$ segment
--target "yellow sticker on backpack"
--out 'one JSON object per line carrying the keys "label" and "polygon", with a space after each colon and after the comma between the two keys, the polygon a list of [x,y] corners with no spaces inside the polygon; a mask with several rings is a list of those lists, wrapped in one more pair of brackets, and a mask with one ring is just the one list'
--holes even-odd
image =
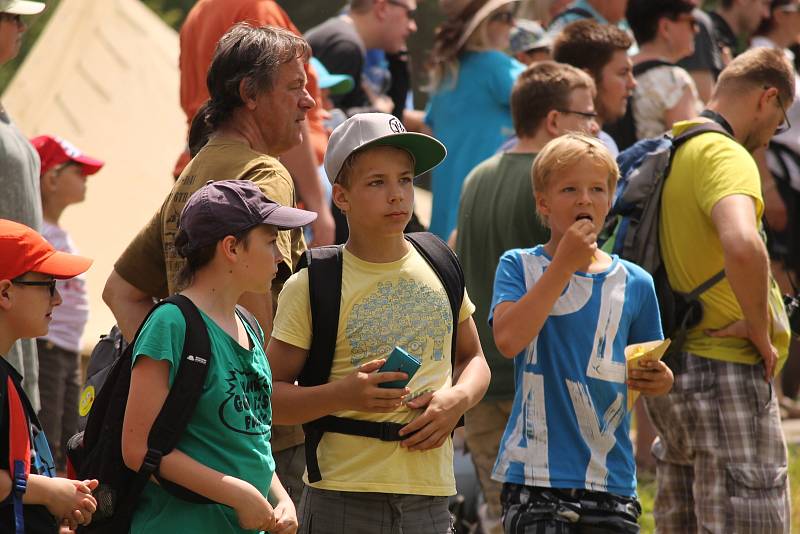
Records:
{"label": "yellow sticker on backpack", "polygon": [[80,397],[79,408],[79,414],[83,417],[87,416],[93,404],[95,397],[95,389],[93,385],[88,385],[82,392]]}

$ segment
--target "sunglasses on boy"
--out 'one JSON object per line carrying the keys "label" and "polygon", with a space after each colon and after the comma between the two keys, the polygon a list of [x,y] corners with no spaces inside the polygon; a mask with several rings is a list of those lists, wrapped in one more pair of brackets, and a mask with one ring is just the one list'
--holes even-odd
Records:
{"label": "sunglasses on boy", "polygon": [[7,21],[15,23],[17,25],[22,25],[22,20],[21,15],[8,13],[0,13],[0,21]]}
{"label": "sunglasses on boy", "polygon": [[10,281],[12,284],[26,286],[43,287],[47,287],[51,298],[55,295],[56,287],[56,280],[52,279],[43,281],[35,281],[29,280],[15,279]]}

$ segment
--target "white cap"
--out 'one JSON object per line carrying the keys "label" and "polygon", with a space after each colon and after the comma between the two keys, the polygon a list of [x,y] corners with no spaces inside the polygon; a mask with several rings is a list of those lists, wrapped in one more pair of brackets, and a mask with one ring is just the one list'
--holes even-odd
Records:
{"label": "white cap", "polygon": [[33,15],[41,13],[45,9],[46,5],[42,2],[23,0],[0,0],[0,13],[6,13],[18,15]]}
{"label": "white cap", "polygon": [[354,115],[338,126],[331,134],[324,160],[324,167],[330,181],[334,183],[345,161],[352,153],[370,146],[391,146],[405,150],[411,154],[415,161],[414,175],[417,176],[431,170],[445,159],[447,152],[445,146],[433,137],[419,133],[407,132],[401,121],[392,115],[381,113],[360,113]]}

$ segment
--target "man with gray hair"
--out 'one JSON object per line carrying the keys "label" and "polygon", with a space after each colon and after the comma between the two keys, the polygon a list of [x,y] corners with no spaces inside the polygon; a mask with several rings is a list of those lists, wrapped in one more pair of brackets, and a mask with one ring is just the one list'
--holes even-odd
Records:
{"label": "man with gray hair", "polygon": [[[125,338],[131,340],[156,298],[162,298],[177,293],[176,276],[184,261],[176,253],[174,242],[180,213],[187,199],[209,180],[239,179],[253,181],[271,199],[285,206],[295,206],[295,191],[291,175],[276,157],[302,142],[302,127],[306,114],[315,104],[306,89],[305,64],[310,56],[310,48],[306,41],[285,29],[269,26],[257,28],[241,22],[231,28],[219,41],[208,72],[207,81],[210,99],[196,120],[204,121],[211,134],[207,143],[186,166],[159,210],[129,245],[117,261],[104,289],[103,298],[112,311]],[[301,229],[278,232],[277,246],[283,258],[269,294],[245,294],[240,302],[257,317],[268,339],[272,324],[273,308],[280,290],[306,247]]]}

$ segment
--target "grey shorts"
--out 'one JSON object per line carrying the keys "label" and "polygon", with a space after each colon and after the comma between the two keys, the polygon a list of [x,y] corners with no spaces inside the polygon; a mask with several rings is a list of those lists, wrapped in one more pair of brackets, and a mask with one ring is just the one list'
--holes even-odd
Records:
{"label": "grey shorts", "polygon": [[305,486],[298,512],[300,526],[298,534],[449,534],[454,533],[452,517],[448,508],[448,497],[441,497],[323,490]]}
{"label": "grey shorts", "polygon": [[652,448],[657,461],[657,493],[654,512],[658,533],[755,533],[776,534],[789,532],[790,512],[787,473],[787,455],[774,388],[764,381],[764,365],[748,365],[719,361],[684,353],[675,356],[670,364],[676,374],[672,391],[664,396],[645,399],[648,412],[659,436]]}

